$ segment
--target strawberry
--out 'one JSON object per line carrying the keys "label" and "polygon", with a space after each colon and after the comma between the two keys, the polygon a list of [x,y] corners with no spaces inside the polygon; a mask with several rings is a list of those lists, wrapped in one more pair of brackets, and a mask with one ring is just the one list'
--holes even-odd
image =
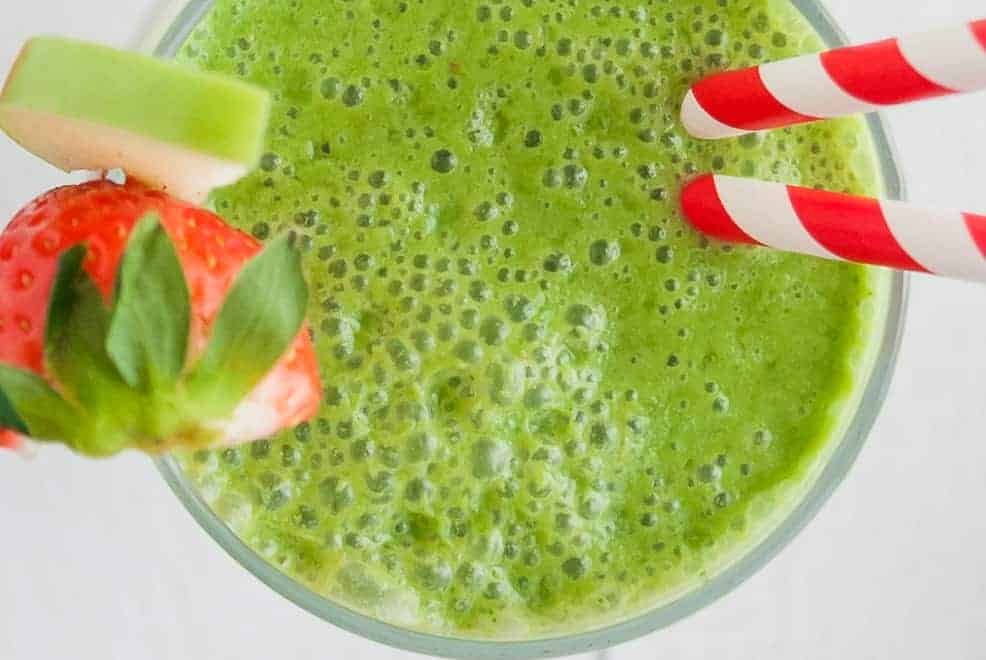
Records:
{"label": "strawberry", "polygon": [[275,239],[265,248],[212,213],[136,183],[94,182],[50,190],[19,212],[0,237],[0,446],[16,447],[25,437],[61,442],[81,453],[103,457],[131,447],[156,453],[177,446],[217,446],[256,440],[312,418],[322,395],[317,362],[309,333],[303,326],[307,295],[298,255],[286,238]]}

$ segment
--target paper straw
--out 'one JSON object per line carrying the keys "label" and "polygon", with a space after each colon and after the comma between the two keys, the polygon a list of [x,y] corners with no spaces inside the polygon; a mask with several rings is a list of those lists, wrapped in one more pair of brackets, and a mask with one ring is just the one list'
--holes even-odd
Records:
{"label": "paper straw", "polygon": [[731,137],[758,130],[770,129],[875,110],[883,107],[986,88],[986,23],[985,19],[960,26],[858,46],[847,47],[710,76],[691,88],[682,106],[682,123],[694,137],[712,139]]}
{"label": "paper straw", "polygon": [[967,280],[986,281],[986,215],[929,209],[909,204],[726,176],[703,175],[686,186],[682,194],[682,208],[687,219],[701,231],[722,240],[768,246],[776,249],[827,258],[929,273]]}

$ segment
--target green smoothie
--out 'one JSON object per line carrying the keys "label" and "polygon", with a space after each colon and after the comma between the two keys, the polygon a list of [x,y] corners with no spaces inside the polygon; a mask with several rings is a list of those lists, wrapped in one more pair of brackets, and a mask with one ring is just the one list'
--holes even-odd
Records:
{"label": "green smoothie", "polygon": [[304,247],[312,295],[310,318],[326,388],[318,420],[255,446],[183,456],[182,465],[208,502],[250,546],[275,566],[320,594],[396,625],[457,637],[517,639],[588,630],[641,613],[704,582],[762,538],[799,500],[838,442],[869,374],[889,285],[886,272],[709,241],[684,224],[678,210],[678,191],[691,174],[712,171],[871,194],[881,186],[871,141],[861,120],[837,121],[722,142],[692,141],[679,125],[678,110],[687,86],[707,72],[795,55],[823,45],[798,12],[784,0],[497,1],[427,0],[219,0],[178,54],[182,61],[261,84],[275,94],[274,118],[260,171],[212,198],[219,213],[260,239],[293,230]]}

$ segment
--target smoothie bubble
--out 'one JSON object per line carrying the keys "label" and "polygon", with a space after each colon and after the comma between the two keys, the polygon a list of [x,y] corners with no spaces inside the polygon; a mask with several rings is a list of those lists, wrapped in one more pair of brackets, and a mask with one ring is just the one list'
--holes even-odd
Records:
{"label": "smoothie bubble", "polygon": [[354,107],[362,104],[364,97],[364,91],[360,87],[353,85],[348,85],[342,93],[341,99],[344,104],[349,107]]}
{"label": "smoothie bubble", "polygon": [[477,342],[473,340],[463,340],[456,345],[455,350],[455,355],[462,361],[466,363],[475,363],[482,359],[484,351],[481,345]]}
{"label": "smoothie bubble", "polygon": [[489,317],[483,321],[480,329],[480,333],[485,343],[492,346],[504,343],[509,335],[510,329],[508,325],[502,320],[496,317]]}
{"label": "smoothie bubble", "polygon": [[553,400],[553,393],[551,389],[548,385],[542,383],[534,386],[527,390],[524,397],[524,403],[527,408],[534,409],[542,408]]}
{"label": "smoothie bubble", "polygon": [[409,438],[407,448],[407,456],[409,461],[414,462],[423,462],[432,458],[438,450],[439,446],[438,440],[433,434],[425,432],[419,432],[414,434]]}
{"label": "smoothie bubble", "polygon": [[458,161],[455,155],[451,152],[445,149],[441,149],[434,153],[431,160],[431,166],[434,171],[442,174],[446,174],[452,171],[456,166]]}
{"label": "smoothie bubble", "polygon": [[590,248],[590,259],[593,264],[599,266],[603,266],[611,264],[619,258],[621,251],[619,243],[605,240],[601,240],[593,243]]}
{"label": "smoothie bubble", "polygon": [[440,560],[434,560],[427,563],[423,563],[418,567],[417,576],[426,590],[434,591],[442,591],[448,588],[453,579],[453,572],[451,567],[447,562]]}
{"label": "smoothie bubble", "polygon": [[535,148],[540,146],[543,142],[543,136],[541,132],[537,130],[531,130],[527,132],[523,143],[529,148]]}

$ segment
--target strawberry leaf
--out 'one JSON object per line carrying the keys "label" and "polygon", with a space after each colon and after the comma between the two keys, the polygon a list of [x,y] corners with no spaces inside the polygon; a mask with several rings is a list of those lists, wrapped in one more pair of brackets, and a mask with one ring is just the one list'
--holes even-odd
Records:
{"label": "strawberry leaf", "polygon": [[68,321],[69,316],[74,307],[77,296],[74,284],[82,273],[82,267],[87,251],[86,245],[79,244],[65,251],[59,258],[48,306],[45,333],[45,344],[46,348],[58,342]]}
{"label": "strawberry leaf", "polygon": [[124,380],[132,387],[150,390],[159,382],[174,383],[184,368],[191,316],[189,293],[181,264],[173,243],[154,214],[147,214],[134,228],[117,273],[114,305],[106,342],[106,350]]}
{"label": "strawberry leaf", "polygon": [[6,429],[14,431],[23,435],[29,435],[30,432],[26,424],[16,411],[13,404],[1,388],[0,391],[0,429]]}
{"label": "strawberry leaf", "polygon": [[216,320],[205,352],[189,376],[189,390],[211,409],[210,414],[228,414],[261,380],[289,348],[302,327],[308,300],[308,291],[302,272],[300,255],[286,235],[272,241],[262,253],[245,265],[231,288]]}
{"label": "strawberry leaf", "polygon": [[90,410],[119,411],[122,401],[133,398],[105,350],[105,343],[109,322],[109,313],[104,305],[102,296],[82,266],[87,249],[80,245],[69,249],[60,257],[49,303],[45,333],[45,357],[48,368],[63,388],[67,396]]}
{"label": "strawberry leaf", "polygon": [[0,426],[12,429],[40,440],[62,441],[72,446],[71,438],[80,425],[78,411],[48,385],[46,381],[35,374],[0,363],[0,400],[9,405],[9,418],[4,411],[4,403],[0,402]]}

